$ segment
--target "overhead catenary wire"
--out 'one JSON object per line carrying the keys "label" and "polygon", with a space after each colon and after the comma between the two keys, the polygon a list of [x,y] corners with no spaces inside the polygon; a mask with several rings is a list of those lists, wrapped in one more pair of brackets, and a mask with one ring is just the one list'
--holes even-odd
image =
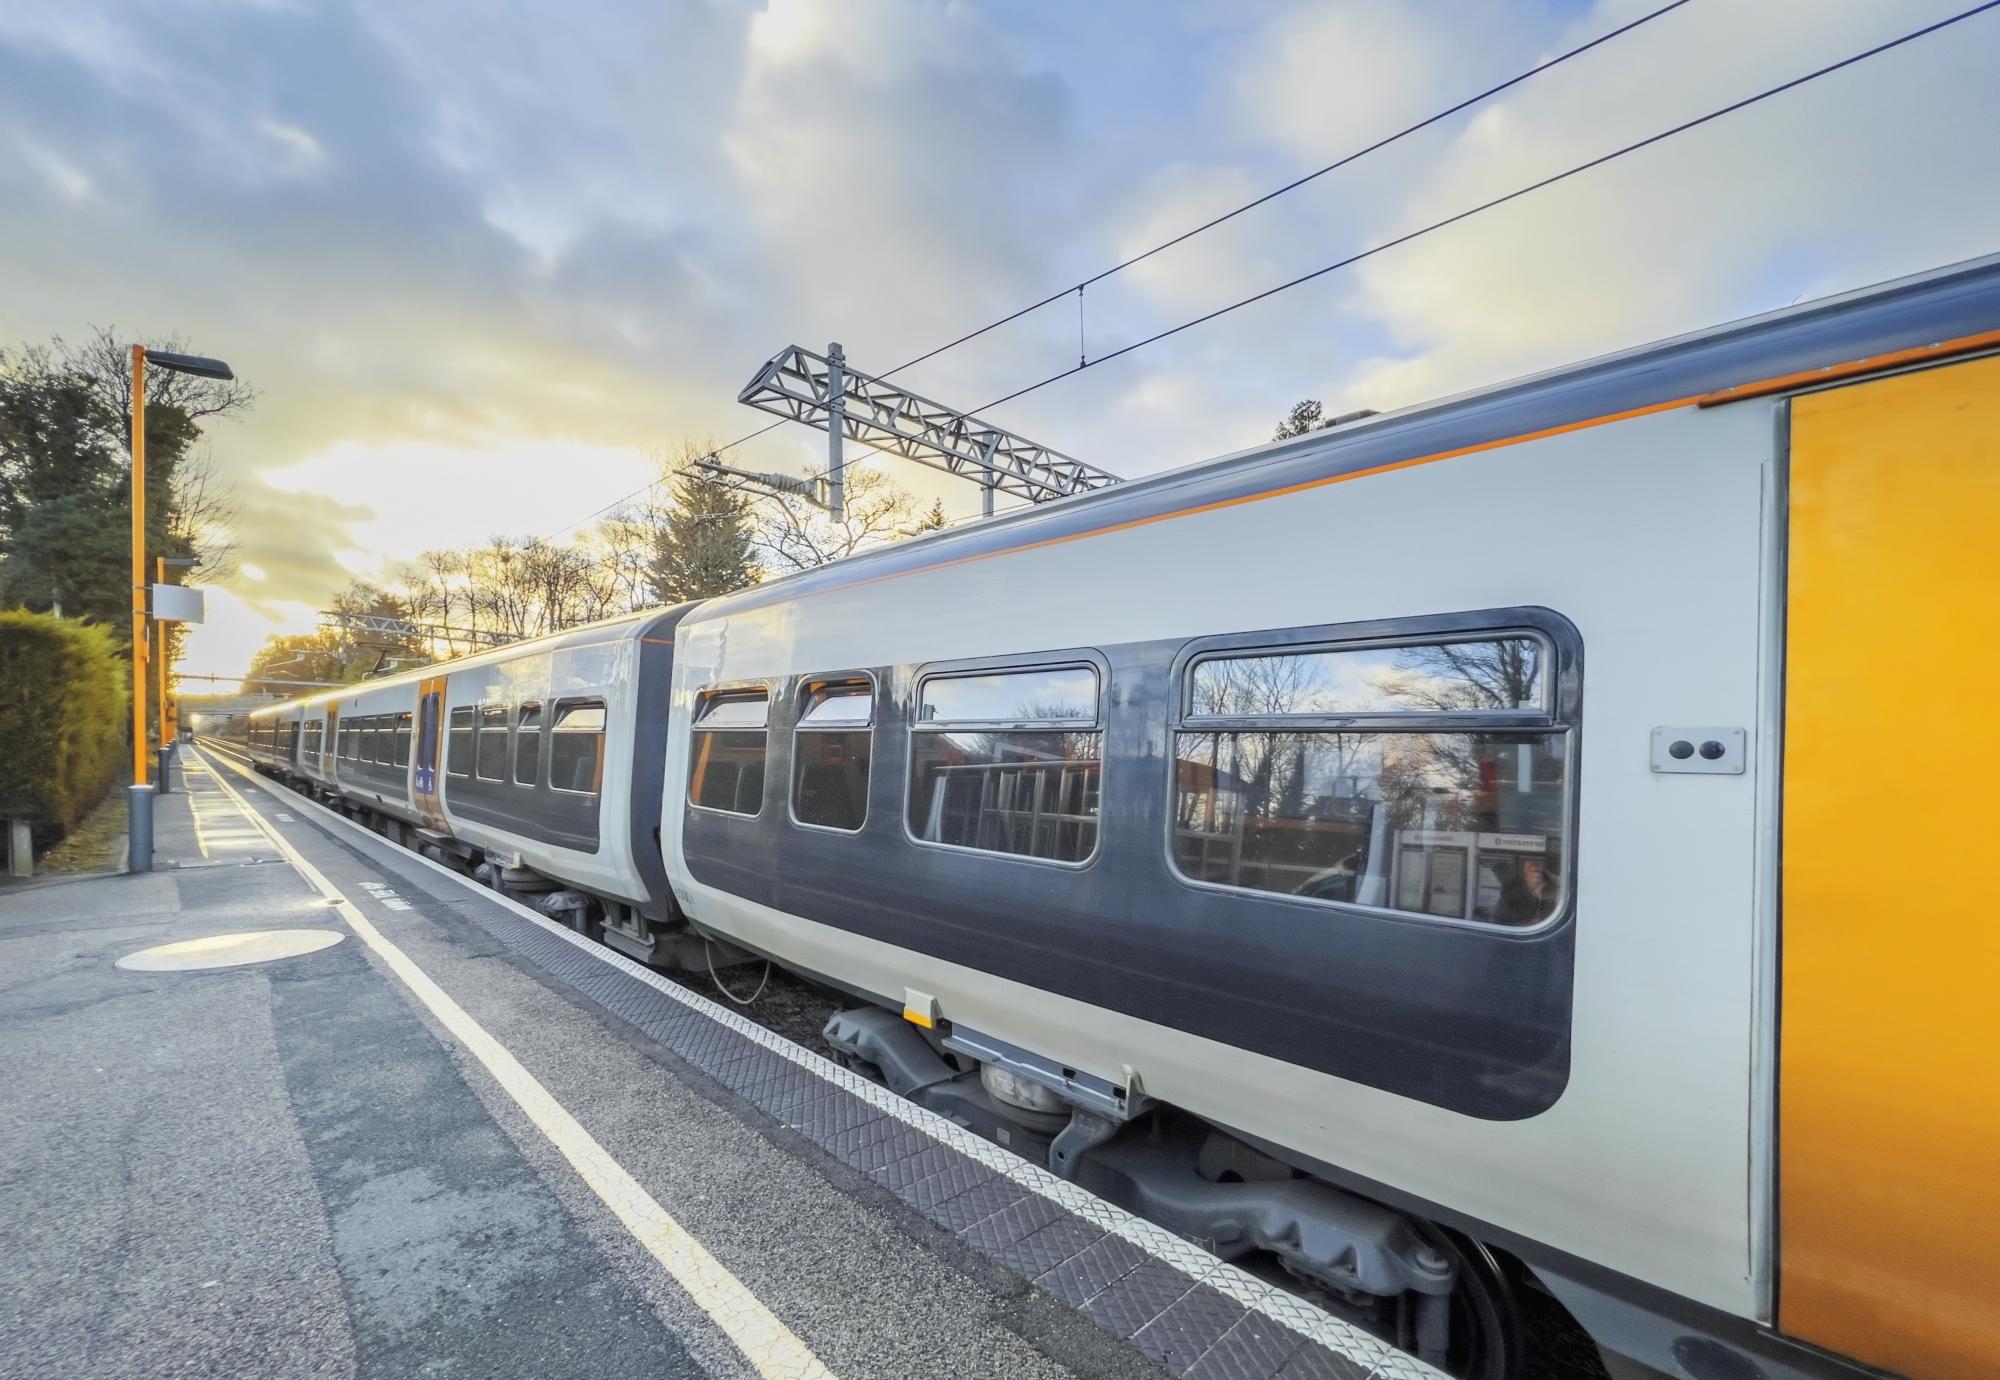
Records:
{"label": "overhead catenary wire", "polygon": [[1597,37],[1561,53],[1346,155],[1086,278],[903,363],[881,375],[885,378],[924,362],[1076,293],[1080,298],[1085,289],[1335,171],[1382,150],[1684,6],[1691,0],[1674,0]]}
{"label": "overhead catenary wire", "polygon": [[[887,379],[1073,295],[1079,300],[1079,368],[1087,366],[1082,344],[1082,298],[1085,289],[1148,259],[1509,90],[1686,5],[1692,0],[1673,0],[1563,52],[1301,176],[1062,289],[891,368],[877,377]],[[609,512],[658,487],[664,481],[658,478],[555,530],[559,535]],[[717,456],[773,431],[789,420],[782,418],[719,446],[709,454]],[[808,482],[826,476],[825,467],[806,476]],[[747,492],[741,484],[730,484],[731,489]]]}
{"label": "overhead catenary wire", "polygon": [[1072,376],[1423,237],[1742,110],[1935,33],[2000,6],[2000,0],[1987,1],[1674,126],[1348,256],[1070,367],[983,404],[974,411],[984,412]]}

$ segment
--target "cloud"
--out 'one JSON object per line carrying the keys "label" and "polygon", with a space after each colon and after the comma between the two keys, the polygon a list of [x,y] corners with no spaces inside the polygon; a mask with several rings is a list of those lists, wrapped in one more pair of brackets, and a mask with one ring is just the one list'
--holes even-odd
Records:
{"label": "cloud", "polygon": [[[1987,252],[2000,212],[2000,149],[1951,133],[1989,124],[1996,113],[1989,69],[2000,33],[1973,20],[1962,33],[1937,36],[1761,104],[1372,260],[1360,270],[1361,309],[1380,321],[1395,346],[1352,372],[1348,396],[1364,405],[1396,405]],[[1583,62],[1565,79],[1486,109],[1373,226],[1375,237],[1396,233],[1539,179],[1897,35],[1948,12],[1933,2],[1814,8],[1808,24],[1799,5],[1758,6],[1737,16],[1728,45],[1716,45],[1711,27],[1675,17],[1650,30],[1644,73],[1614,62]],[[1609,22],[1592,14],[1578,31]]]}
{"label": "cloud", "polygon": [[[786,343],[842,341],[857,367],[884,370],[1640,13],[1643,0],[1352,0],[1021,7],[908,0],[584,6],[555,23],[529,0],[494,0],[478,19],[394,0],[155,7],[71,0],[0,8],[0,226],[13,270],[0,297],[0,340],[36,339],[98,321],[190,337],[262,390],[256,412],[212,431],[213,451],[244,497],[243,559],[264,569],[197,638],[218,649],[303,617],[356,574],[442,542],[562,526],[633,487],[681,436],[729,440],[759,425],[733,398],[758,362]],[[1120,473],[1140,474],[1259,442],[1294,399],[1392,406],[1989,249],[2000,186],[1991,68],[2000,19],[1985,19],[1046,388],[998,410],[1001,423]],[[1946,0],[1775,0],[1759,7],[1690,5],[1481,108],[1269,204],[1084,294],[1082,347],[1091,357],[1944,13]],[[1073,295],[906,374],[919,391],[969,407],[1076,364],[1080,313]],[[824,439],[789,427],[735,453],[750,468],[817,468]],[[977,495],[906,467],[903,482],[970,512]]]}

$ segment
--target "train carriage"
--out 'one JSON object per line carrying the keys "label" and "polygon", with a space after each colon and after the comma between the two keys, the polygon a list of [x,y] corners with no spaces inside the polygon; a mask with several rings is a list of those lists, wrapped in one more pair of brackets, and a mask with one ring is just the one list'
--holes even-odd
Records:
{"label": "train carriage", "polygon": [[649,710],[668,695],[674,631],[683,607],[631,615],[505,648],[412,676],[420,693],[420,719],[441,723],[443,747],[434,795],[416,781],[413,799],[453,839],[480,849],[490,866],[559,880],[593,898],[603,937],[642,958],[650,956],[655,936],[672,911],[658,840],[658,805],[665,752],[665,717]]}
{"label": "train carriage", "polygon": [[[1985,758],[1974,695],[1926,695],[1924,715],[1954,725],[1948,753],[1884,755],[1894,661],[1988,656],[2000,475],[2000,268],[1988,261],[1718,329],[1435,405],[1366,420],[864,556],[702,605],[678,636],[664,819],[674,890],[697,924],[866,997],[903,1021],[855,1018],[833,1038],[892,1081],[1147,1213],[1233,1252],[1259,1245],[1335,1298],[1401,1295],[1399,1310],[1362,1312],[1467,1374],[1515,1374],[1503,1282],[1472,1253],[1443,1253],[1474,1300],[1440,1327],[1421,1304],[1437,1226],[1522,1261],[1626,1370],[1703,1377],[1845,1373],[1829,1352],[1898,1373],[1955,1378],[2000,1370],[2000,1098],[1983,1011],[1997,941],[1972,875],[1927,869],[1921,938],[1888,917],[1887,875],[1909,880],[1935,839],[1923,817],[1972,809]],[[1353,1281],[1380,1219],[1338,1195],[1301,1201],[1293,1173],[1403,1211],[1414,1230],[1378,1288]],[[1161,1133],[1163,1105],[1200,1125]]]}
{"label": "train carriage", "polygon": [[681,608],[626,615],[430,667],[357,683],[252,715],[251,759],[267,771],[307,782],[349,809],[372,815],[391,835],[569,910],[590,912],[592,932],[644,959],[673,914],[656,832],[666,721],[642,710],[668,694],[673,629]]}
{"label": "train carriage", "polygon": [[295,702],[261,706],[246,716],[245,748],[254,762],[267,770],[281,774],[294,771],[300,748],[300,733],[303,716],[302,707]]}

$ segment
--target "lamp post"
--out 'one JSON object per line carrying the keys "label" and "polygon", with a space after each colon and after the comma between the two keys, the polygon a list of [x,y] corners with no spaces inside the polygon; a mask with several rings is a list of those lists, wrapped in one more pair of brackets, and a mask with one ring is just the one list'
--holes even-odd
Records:
{"label": "lamp post", "polygon": [[138,345],[131,346],[131,512],[133,775],[128,812],[129,872],[151,871],[153,844],[153,789],[148,782],[147,647],[147,575],[145,557],[145,373],[149,363],[164,370],[219,380],[235,378],[227,363],[210,358],[157,351]]}

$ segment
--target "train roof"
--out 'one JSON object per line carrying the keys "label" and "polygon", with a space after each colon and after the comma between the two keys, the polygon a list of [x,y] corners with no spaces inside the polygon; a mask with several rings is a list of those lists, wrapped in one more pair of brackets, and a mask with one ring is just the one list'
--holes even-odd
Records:
{"label": "train roof", "polygon": [[1133,480],[855,556],[707,602],[689,616],[700,621],[922,570],[1173,518],[1432,459],[1440,459],[1649,411],[1757,395],[1768,383],[1796,390],[1855,365],[1858,373],[1893,366],[1900,357],[2000,345],[2000,255],[1994,255],[1786,308]]}
{"label": "train roof", "polygon": [[442,662],[430,663],[386,676],[323,689],[311,694],[259,707],[246,716],[253,719],[340,699],[349,695],[449,675],[522,656],[619,639],[641,637],[687,608],[686,604],[643,609]]}

